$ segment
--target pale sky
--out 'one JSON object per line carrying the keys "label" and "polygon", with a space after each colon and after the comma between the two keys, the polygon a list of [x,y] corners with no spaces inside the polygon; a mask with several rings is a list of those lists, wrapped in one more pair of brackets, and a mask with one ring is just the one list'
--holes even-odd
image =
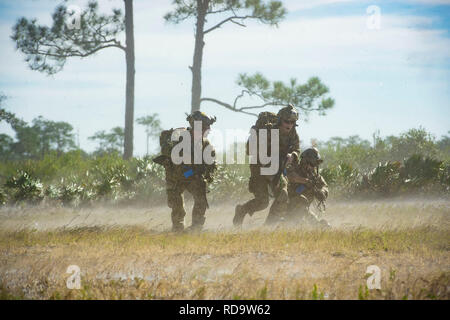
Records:
{"label": "pale sky", "polygon": [[[298,131],[304,147],[309,146],[311,137],[323,140],[336,136],[345,137],[356,134],[370,141],[373,132],[380,130],[382,136],[401,133],[411,128],[422,126],[438,138],[450,131],[450,1],[441,0],[367,1],[337,0],[282,1],[288,10],[287,18],[276,28],[250,21],[245,29],[231,23],[207,35],[205,41],[203,72],[203,96],[230,102],[241,92],[235,83],[238,74],[261,72],[270,80],[280,80],[286,82],[295,77],[302,83],[312,76],[317,76],[330,88],[330,96],[336,100],[335,106],[325,117],[311,116],[308,123],[300,122]],[[41,115],[48,119],[70,122],[80,134],[80,143],[83,150],[94,151],[96,144],[86,139],[97,131],[124,125],[125,91],[125,57],[122,51],[114,48],[104,50],[93,56],[82,60],[75,58],[68,60],[63,70],[52,77],[29,69],[10,37],[12,26],[19,17],[38,18],[38,22],[50,24],[52,11],[60,2],[56,0],[26,0],[12,1],[0,0],[0,91],[9,96],[5,107],[27,121]],[[155,112],[159,114],[164,128],[186,126],[185,113],[190,111],[191,74],[188,68],[192,63],[194,39],[194,20],[177,25],[164,23],[163,15],[171,9],[171,0],[134,0],[136,63],[135,118]],[[232,112],[214,104],[203,103],[202,110],[217,117],[216,127],[220,129],[237,128],[247,130],[255,121],[254,117]],[[377,5],[381,11],[380,29],[369,29],[367,25],[368,15],[365,10],[371,5]],[[144,128],[135,124],[135,155],[143,155],[145,151]],[[100,9],[123,8],[123,0],[100,0]],[[3,124],[0,128],[0,133],[13,134],[12,130]],[[67,1],[84,8],[88,1]]]}

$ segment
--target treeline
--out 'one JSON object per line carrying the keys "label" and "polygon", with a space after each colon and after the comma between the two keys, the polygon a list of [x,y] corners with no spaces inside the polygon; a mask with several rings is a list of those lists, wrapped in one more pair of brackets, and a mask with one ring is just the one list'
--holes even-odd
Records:
{"label": "treeline", "polygon": [[[28,124],[0,107],[0,120],[9,123],[15,132],[14,138],[0,133],[0,204],[36,203],[47,202],[69,205],[81,205],[99,202],[134,204],[154,204],[165,199],[165,181],[163,168],[153,163],[150,155],[142,158],[123,159],[120,150],[123,143],[123,130],[114,127],[110,132],[100,131],[89,138],[99,142],[97,150],[90,155],[77,147],[72,125],[64,122],[55,122],[39,117]],[[372,142],[353,136],[346,138],[334,137],[326,141],[314,142],[325,160],[320,171],[330,186],[330,193],[332,198],[361,198],[419,194],[446,196],[450,195],[450,137],[446,135],[438,139],[422,128],[408,130],[398,136],[381,137],[375,133]],[[209,199],[219,201],[246,196],[249,174],[248,165],[226,165],[221,165],[210,188]],[[157,137],[161,129],[158,115],[139,118],[138,123],[145,126],[147,138]]]}
{"label": "treeline", "polygon": [[373,134],[373,141],[370,142],[355,135],[347,138],[335,137],[323,142],[319,141],[315,143],[324,159],[324,167],[334,167],[344,163],[363,171],[376,167],[380,162],[393,161],[402,161],[414,155],[419,155],[437,160],[450,161],[450,137],[447,135],[437,139],[423,128],[411,129],[397,136],[388,136],[384,138],[377,133]]}
{"label": "treeline", "polygon": [[[95,151],[89,154],[81,149],[76,142],[76,136],[73,126],[67,122],[47,120],[41,116],[34,118],[30,124],[17,117],[14,113],[6,111],[1,105],[6,96],[0,95],[0,123],[5,122],[9,124],[14,132],[14,137],[4,134],[0,134],[0,161],[37,160],[42,159],[48,154],[53,152],[59,155],[71,151],[78,150],[86,156],[91,156],[95,157],[110,154],[116,154],[121,155],[124,143],[124,129],[121,127],[114,127],[109,132],[104,130],[98,131],[87,139],[97,142],[97,147]],[[147,136],[147,154],[149,139],[157,136],[161,128],[157,113],[136,119],[137,123],[145,127],[145,131]]]}

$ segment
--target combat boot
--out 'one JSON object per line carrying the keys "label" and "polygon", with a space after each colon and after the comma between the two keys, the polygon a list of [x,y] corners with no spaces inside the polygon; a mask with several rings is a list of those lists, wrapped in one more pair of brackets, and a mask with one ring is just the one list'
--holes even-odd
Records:
{"label": "combat boot", "polygon": [[325,219],[321,219],[319,222],[319,226],[322,228],[326,229],[330,229],[331,227],[331,226]]}
{"label": "combat boot", "polygon": [[177,232],[175,233],[183,232],[184,230],[184,224],[182,223],[173,223],[172,228],[172,232]]}
{"label": "combat boot", "polygon": [[203,227],[203,225],[196,224],[194,225],[189,226],[186,230],[186,232],[191,233],[198,233],[202,231]]}
{"label": "combat boot", "polygon": [[246,214],[246,213],[244,210],[244,209],[243,205],[237,205],[235,209],[235,214],[233,220],[233,225],[236,227],[242,226],[243,221]]}

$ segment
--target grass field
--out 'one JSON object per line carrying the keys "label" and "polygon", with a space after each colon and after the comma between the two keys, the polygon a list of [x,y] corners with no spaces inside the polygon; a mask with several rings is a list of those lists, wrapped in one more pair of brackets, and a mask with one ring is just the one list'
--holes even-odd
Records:
{"label": "grass field", "polygon": [[[100,208],[82,209],[52,208],[3,208],[0,213],[0,294],[2,299],[273,299],[450,299],[450,202],[442,200],[430,201],[409,200],[405,201],[330,203],[325,216],[333,227],[327,231],[296,227],[265,228],[261,226],[268,211],[258,213],[246,219],[241,230],[232,228],[233,206],[225,204],[211,204],[204,232],[193,234],[174,234],[170,232],[169,212],[167,208]],[[366,269],[370,264],[381,268],[381,289],[368,290]],[[81,289],[68,289],[65,282],[70,275],[66,272],[69,265],[78,265],[81,271]]]}

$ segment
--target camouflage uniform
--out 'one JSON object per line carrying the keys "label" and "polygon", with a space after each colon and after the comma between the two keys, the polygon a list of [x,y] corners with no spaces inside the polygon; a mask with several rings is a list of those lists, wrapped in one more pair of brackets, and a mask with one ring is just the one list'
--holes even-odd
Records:
{"label": "camouflage uniform", "polygon": [[[206,195],[207,191],[207,183],[212,182],[212,175],[216,169],[216,161],[212,164],[185,164],[175,165],[171,162],[165,163],[166,183],[166,188],[168,205],[172,210],[171,214],[173,231],[182,231],[184,228],[184,218],[186,214],[184,207],[183,193],[186,189],[194,197],[194,204],[192,212],[192,230],[201,230],[205,220],[205,213],[208,206]],[[202,121],[203,126],[209,126],[215,122],[215,118],[208,118],[205,114],[198,111],[188,117],[188,121],[192,124],[190,128],[186,128],[191,134],[191,162],[193,163],[194,155],[193,121]],[[211,144],[206,138],[202,137],[202,151]],[[215,152],[213,149],[212,154],[215,158]]]}
{"label": "camouflage uniform", "polygon": [[[304,219],[307,223],[328,227],[330,226],[324,219],[320,219],[309,209],[314,199],[318,200],[320,204],[325,205],[323,204],[328,195],[328,186],[326,182],[317,170],[318,166],[322,161],[316,148],[311,148],[306,150],[302,153],[301,158],[291,164],[287,169],[287,174],[289,181],[288,190],[289,198],[289,202],[287,214],[287,218],[292,221],[296,221]],[[292,181],[294,180],[293,175],[294,173],[302,178],[308,179],[310,183],[304,184]],[[310,167],[306,165],[309,160],[311,165]]]}
{"label": "camouflage uniform", "polygon": [[[253,213],[265,209],[269,204],[269,190],[272,192],[275,199],[270,208],[269,214],[265,223],[270,224],[278,221],[282,214],[286,211],[288,200],[287,180],[284,174],[279,175],[279,181],[273,181],[277,176],[261,175],[260,170],[263,165],[259,164],[250,164],[250,171],[251,175],[249,181],[249,191],[254,194],[254,198],[241,205],[236,206],[235,215],[233,221],[234,225],[238,226],[242,225],[243,220],[246,214],[253,215]],[[299,154],[299,137],[294,126],[287,134],[283,134],[281,130],[279,132],[279,141],[280,167],[288,153]],[[298,121],[298,115],[293,106],[289,106],[280,110],[278,114],[278,124],[272,129],[279,129],[281,120],[286,119],[290,121]]]}

